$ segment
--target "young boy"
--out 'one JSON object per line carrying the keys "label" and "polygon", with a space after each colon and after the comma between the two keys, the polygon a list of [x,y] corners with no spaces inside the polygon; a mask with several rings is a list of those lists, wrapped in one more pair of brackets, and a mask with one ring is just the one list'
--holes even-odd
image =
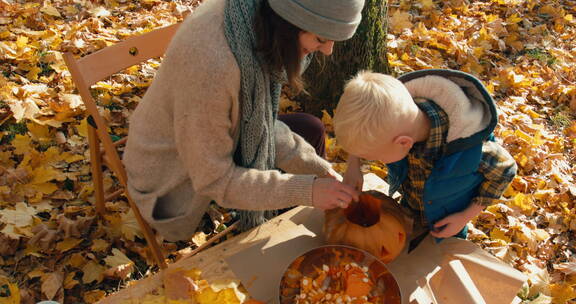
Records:
{"label": "young boy", "polygon": [[495,142],[492,133],[497,123],[497,112],[492,98],[478,79],[466,73],[449,70],[423,70],[402,75],[399,80],[387,75],[368,72],[361,72],[347,83],[335,112],[333,122],[338,143],[349,153],[348,168],[344,176],[344,183],[361,188],[362,180],[359,158],[383,161],[388,167],[389,194],[399,191],[402,195],[401,203],[411,209],[420,228],[427,228],[434,237],[443,238],[454,236],[465,238],[467,233],[466,223],[477,215],[487,206],[498,200],[516,174],[516,162],[505,149]]}

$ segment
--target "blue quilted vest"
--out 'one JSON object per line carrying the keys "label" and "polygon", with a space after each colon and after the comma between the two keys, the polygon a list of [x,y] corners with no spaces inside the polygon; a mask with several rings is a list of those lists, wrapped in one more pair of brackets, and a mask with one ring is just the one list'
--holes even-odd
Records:
{"label": "blue quilted vest", "polygon": [[[469,98],[474,98],[486,103],[486,107],[491,113],[492,118],[488,126],[483,130],[469,137],[458,139],[447,144],[446,152],[434,165],[431,173],[425,183],[423,197],[424,215],[430,227],[436,222],[450,214],[464,210],[478,193],[479,186],[484,180],[483,175],[477,172],[481,160],[483,143],[488,140],[494,140],[492,132],[497,123],[497,115],[494,103],[488,92],[478,79],[471,75],[462,72],[449,70],[437,70],[423,70],[402,75],[399,79],[404,82],[420,77],[431,75],[443,76],[457,83]],[[388,164],[388,182],[390,186],[389,194],[391,195],[398,190],[407,177],[408,169],[408,162],[406,157],[398,162]],[[465,230],[458,236],[465,236]],[[412,96],[416,97],[427,97],[423,96]]]}

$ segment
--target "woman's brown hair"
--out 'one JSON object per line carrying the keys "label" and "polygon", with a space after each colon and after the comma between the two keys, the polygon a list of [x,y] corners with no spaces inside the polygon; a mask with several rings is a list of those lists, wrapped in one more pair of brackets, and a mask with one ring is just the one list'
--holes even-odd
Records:
{"label": "woman's brown hair", "polygon": [[299,34],[302,30],[279,16],[270,6],[267,0],[263,0],[261,6],[256,14],[254,22],[254,27],[257,39],[257,51],[261,53],[272,70],[277,71],[285,70],[288,78],[288,82],[294,93],[300,93],[303,89],[303,81],[301,75],[301,66],[302,60],[300,52]]}

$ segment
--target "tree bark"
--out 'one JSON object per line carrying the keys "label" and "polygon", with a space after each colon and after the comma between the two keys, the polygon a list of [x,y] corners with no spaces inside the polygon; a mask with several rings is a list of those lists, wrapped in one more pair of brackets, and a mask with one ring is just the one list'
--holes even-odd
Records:
{"label": "tree bark", "polygon": [[386,55],[387,11],[387,0],[366,0],[362,15],[362,20],[355,34],[351,39],[341,42],[336,42],[331,56],[316,55],[313,61],[304,74],[304,78],[308,94],[304,93],[296,97],[305,112],[321,117],[321,111],[326,110],[332,114],[342,93],[345,82],[362,70],[370,70],[374,72],[389,74],[389,67]]}

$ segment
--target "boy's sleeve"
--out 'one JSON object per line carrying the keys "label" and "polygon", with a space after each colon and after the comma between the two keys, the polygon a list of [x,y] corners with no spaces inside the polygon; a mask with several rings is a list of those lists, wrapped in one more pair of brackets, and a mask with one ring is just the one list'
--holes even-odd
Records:
{"label": "boy's sleeve", "polygon": [[492,141],[488,141],[483,145],[482,158],[479,168],[479,173],[483,174],[486,180],[480,185],[478,196],[474,198],[472,202],[484,206],[489,206],[499,199],[513,179],[515,177],[517,169],[517,165],[514,159],[507,150],[497,143]]}

